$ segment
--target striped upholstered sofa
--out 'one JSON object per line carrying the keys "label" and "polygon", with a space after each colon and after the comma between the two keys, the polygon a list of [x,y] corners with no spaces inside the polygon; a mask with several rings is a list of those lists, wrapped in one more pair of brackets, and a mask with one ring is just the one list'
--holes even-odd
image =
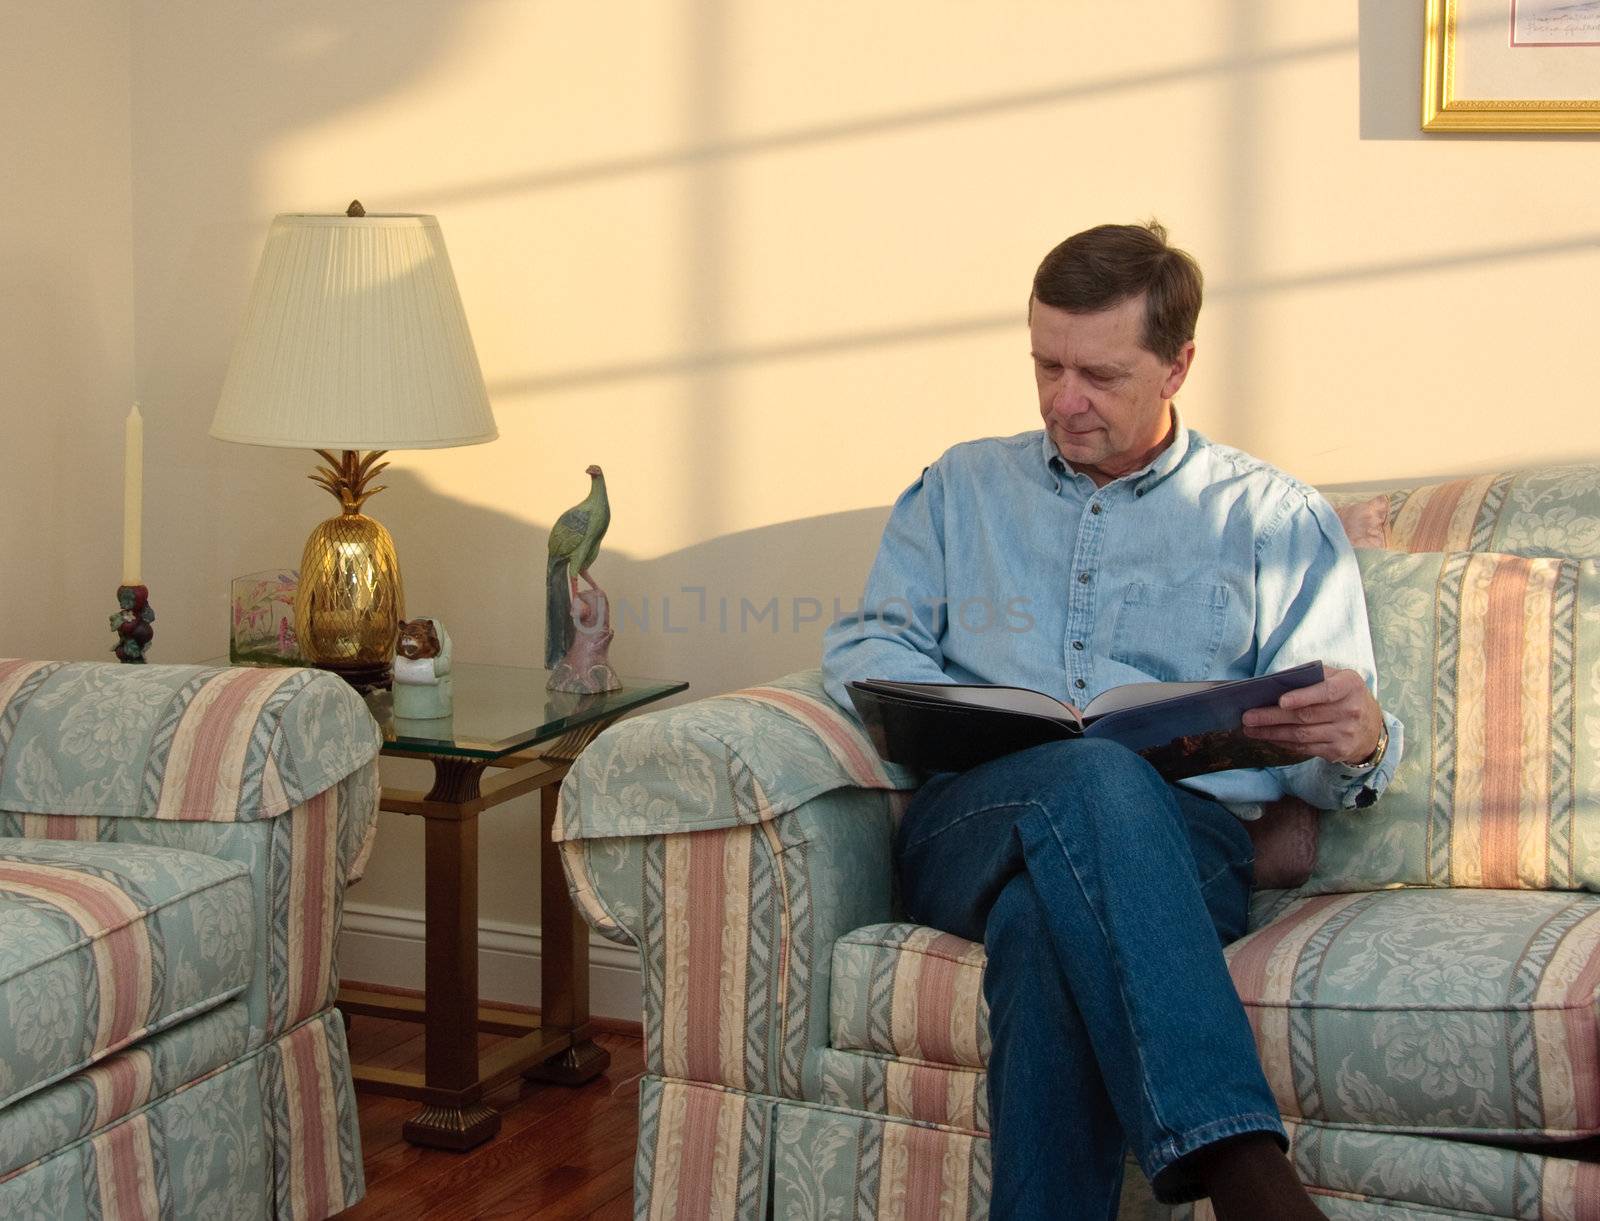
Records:
{"label": "striped upholstered sofa", "polygon": [[358,1132],[342,1023],[331,1006],[336,982],[333,957],[345,883],[361,862],[376,820],[378,730],[360,698],[338,678],[314,671],[52,663],[0,660],[0,1216],[10,1220],[330,1217],[364,1192]]}
{"label": "striped upholstered sofa", "polygon": [[[1331,1217],[1600,1218],[1600,767],[1600,505],[1600,468],[1586,465],[1333,498],[1359,550],[1384,701],[1406,724],[1406,754],[1389,793],[1373,809],[1318,815],[1286,808],[1265,815],[1309,827],[1299,872],[1256,893],[1249,933],[1226,951],[1305,1179]],[[565,782],[558,831],[572,892],[597,930],[642,951],[647,1074],[642,1084],[635,1198],[638,1217],[969,1218],[987,1214],[988,1151],[982,946],[897,920],[889,837],[914,778],[885,767],[811,673],[636,718],[601,735]],[[1123,1217],[1165,1215],[1130,1169]],[[1296,862],[1258,859],[1259,872],[1282,880]],[[1263,837],[1275,855],[1296,837]],[[1204,1202],[1178,1215],[1209,1216]]]}

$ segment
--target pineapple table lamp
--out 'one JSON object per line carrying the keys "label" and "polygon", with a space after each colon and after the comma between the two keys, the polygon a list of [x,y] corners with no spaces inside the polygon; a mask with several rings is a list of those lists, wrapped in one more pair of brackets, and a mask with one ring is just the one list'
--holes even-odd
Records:
{"label": "pineapple table lamp", "polygon": [[210,431],[219,440],[315,450],[325,462],[311,477],[339,500],[342,513],[316,527],[305,545],[295,603],[295,627],[302,653],[313,665],[336,672],[362,691],[389,686],[398,625],[404,614],[404,589],[389,531],[362,512],[365,501],[383,488],[370,483],[388,465],[380,460],[388,450],[451,447],[492,441],[498,434],[438,221],[426,215],[367,214],[356,201],[345,215],[282,214],[273,220]]}

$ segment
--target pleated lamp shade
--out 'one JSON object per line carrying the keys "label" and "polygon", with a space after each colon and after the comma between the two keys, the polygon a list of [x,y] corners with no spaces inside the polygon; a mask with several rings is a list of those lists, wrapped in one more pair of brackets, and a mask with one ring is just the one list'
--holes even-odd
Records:
{"label": "pleated lamp shade", "polygon": [[498,436],[482,375],[438,222],[429,215],[331,215],[281,214],[273,220],[210,431],[218,439],[260,445],[337,450],[430,449],[488,442]]}

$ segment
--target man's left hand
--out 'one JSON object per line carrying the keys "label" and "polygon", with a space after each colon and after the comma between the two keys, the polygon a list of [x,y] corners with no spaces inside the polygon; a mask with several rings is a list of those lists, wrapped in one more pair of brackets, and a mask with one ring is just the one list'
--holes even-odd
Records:
{"label": "man's left hand", "polygon": [[1377,747],[1383,723],[1379,704],[1356,671],[1328,666],[1323,682],[1284,693],[1277,705],[1244,712],[1243,722],[1249,737],[1287,746],[1310,757],[1318,757],[1337,763],[1356,765],[1368,760]]}

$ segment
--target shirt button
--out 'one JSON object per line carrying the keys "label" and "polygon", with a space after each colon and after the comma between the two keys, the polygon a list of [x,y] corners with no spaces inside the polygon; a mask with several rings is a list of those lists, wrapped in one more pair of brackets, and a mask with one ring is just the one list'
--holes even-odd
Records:
{"label": "shirt button", "polygon": [[1072,648],[1081,652],[1085,647],[1082,641],[1078,640],[1074,640],[1072,643]]}
{"label": "shirt button", "polygon": [[1141,488],[1136,489],[1135,493],[1136,497],[1142,497],[1145,493],[1145,489],[1141,487]]}
{"label": "shirt button", "polygon": [[1101,506],[1097,503],[1091,505],[1090,509],[1091,515],[1099,515],[1102,510]]}
{"label": "shirt button", "polygon": [[1088,572],[1080,572],[1078,579],[1079,579],[1080,583],[1088,583],[1091,579],[1091,574]]}
{"label": "shirt button", "polygon": [[1074,684],[1077,689],[1083,689],[1087,686],[1085,680],[1081,679],[1077,679]]}

